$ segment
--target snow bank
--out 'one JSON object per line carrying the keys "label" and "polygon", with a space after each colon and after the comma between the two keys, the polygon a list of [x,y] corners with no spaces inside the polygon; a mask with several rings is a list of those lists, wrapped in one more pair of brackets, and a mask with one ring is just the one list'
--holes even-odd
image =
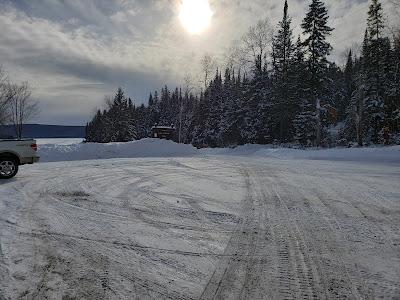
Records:
{"label": "snow bank", "polygon": [[246,145],[235,148],[211,149],[205,149],[199,150],[190,145],[178,144],[170,141],[155,139],[143,139],[143,140],[127,143],[94,144],[90,143],[85,144],[83,143],[68,144],[69,141],[46,144],[39,144],[39,153],[42,162],[71,161],[100,159],[123,158],[166,157],[177,157],[201,155],[206,156],[232,156],[286,159],[323,160],[336,161],[346,161],[391,164],[400,164],[400,146],[388,147],[353,148],[315,149],[304,150],[285,148],[278,148],[271,145]]}
{"label": "snow bank", "polygon": [[36,139],[38,145],[46,145],[50,144],[61,145],[70,145],[82,143],[84,139],[82,138],[48,138],[44,139],[38,138],[40,139]]}
{"label": "snow bank", "polygon": [[282,159],[298,159],[319,160],[342,161],[367,162],[370,163],[396,164],[400,164],[400,146],[386,147],[353,148],[314,149],[309,149],[305,150],[285,148],[277,148],[271,145],[246,145],[235,148],[215,149],[204,149],[200,151],[204,154],[209,155],[247,156],[250,157],[268,157]]}
{"label": "snow bank", "polygon": [[174,157],[189,156],[198,154],[198,150],[192,146],[179,144],[170,141],[155,139],[143,139],[143,140],[126,143],[115,143],[105,144],[83,143],[66,145],[58,144],[45,144],[39,145],[39,154],[42,162],[72,161],[100,159],[121,158],[157,157]]}

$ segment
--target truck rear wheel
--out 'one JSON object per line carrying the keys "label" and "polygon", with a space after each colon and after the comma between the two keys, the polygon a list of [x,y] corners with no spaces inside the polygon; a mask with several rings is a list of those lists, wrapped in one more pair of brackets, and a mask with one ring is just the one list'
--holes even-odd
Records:
{"label": "truck rear wheel", "polygon": [[9,179],[14,177],[18,172],[18,163],[12,158],[0,158],[0,179]]}

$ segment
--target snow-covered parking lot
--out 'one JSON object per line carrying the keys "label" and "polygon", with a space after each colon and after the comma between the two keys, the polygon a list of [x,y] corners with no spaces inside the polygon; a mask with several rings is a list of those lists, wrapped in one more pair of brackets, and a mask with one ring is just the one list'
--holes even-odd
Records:
{"label": "snow-covered parking lot", "polygon": [[397,299],[400,294],[400,165],[396,158],[400,148],[393,148],[391,155],[379,154],[392,159],[378,161],[370,157],[361,162],[358,155],[343,160],[337,154],[333,161],[326,158],[281,156],[275,150],[274,155],[252,155],[245,151],[232,155],[226,152],[192,153],[179,157],[115,158],[111,159],[45,163],[24,167],[14,180],[0,182],[0,299],[233,299],[285,299],[338,298],[369,299],[376,298]]}

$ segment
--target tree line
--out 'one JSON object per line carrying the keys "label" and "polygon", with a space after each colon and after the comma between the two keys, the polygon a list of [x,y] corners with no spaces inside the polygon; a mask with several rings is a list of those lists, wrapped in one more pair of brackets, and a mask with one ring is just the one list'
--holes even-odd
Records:
{"label": "tree line", "polygon": [[23,136],[23,125],[28,121],[37,116],[39,112],[39,103],[32,98],[32,92],[27,81],[20,84],[10,81],[5,71],[0,66],[0,126],[8,124],[12,124],[13,125],[16,138],[21,139]]}
{"label": "tree line", "polygon": [[389,35],[384,20],[382,5],[378,0],[371,0],[361,54],[349,50],[346,66],[342,69],[328,59],[332,49],[328,39],[334,29],[330,27],[328,11],[322,0],[312,0],[306,15],[301,24],[302,35],[294,38],[288,2],[284,3],[282,19],[274,31],[267,21],[261,21],[251,28],[240,42],[236,42],[227,55],[227,68],[214,70],[211,56],[205,56],[202,62],[204,74],[204,89],[196,95],[187,83],[184,88],[169,89],[166,85],[161,91],[150,94],[148,105],[135,106],[120,88],[114,98],[107,101],[107,109],[99,110],[87,127],[87,142],[108,142],[127,141],[148,137],[153,125],[174,126],[177,131],[177,141],[192,144],[198,147],[222,147],[254,143],[265,144],[269,143],[294,144],[305,146],[331,146],[355,143],[359,145],[400,143],[400,31]]}

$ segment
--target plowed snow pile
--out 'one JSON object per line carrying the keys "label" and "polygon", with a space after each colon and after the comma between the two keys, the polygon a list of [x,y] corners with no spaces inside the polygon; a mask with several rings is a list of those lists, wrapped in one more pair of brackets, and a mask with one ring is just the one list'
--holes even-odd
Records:
{"label": "plowed snow pile", "polygon": [[203,149],[199,150],[190,145],[178,144],[170,141],[155,139],[145,139],[128,143],[92,144],[94,143],[77,143],[78,139],[68,144],[68,140],[63,140],[60,143],[55,140],[47,140],[51,143],[45,144],[41,143],[39,146],[39,153],[42,162],[72,161],[119,158],[172,157],[209,156],[233,156],[256,157],[274,158],[283,159],[298,159],[321,160],[346,161],[392,164],[400,164],[400,146],[388,147],[352,148],[343,148],[323,149],[319,150],[311,149],[305,150],[274,147],[270,145],[246,145],[235,148],[211,149]]}
{"label": "plowed snow pile", "polygon": [[95,143],[78,143],[69,145],[61,144],[49,144],[39,145],[39,153],[42,162],[71,161],[100,159],[121,158],[155,157],[180,157],[196,155],[199,151],[191,145],[178,144],[170,141],[155,139],[143,139],[143,140],[126,143],[94,144]]}
{"label": "plowed snow pile", "polygon": [[208,149],[202,150],[202,153],[210,155],[244,156],[251,157],[264,157],[286,159],[299,159],[322,160],[343,161],[366,162],[371,163],[400,164],[400,146],[384,147],[351,148],[314,149],[306,149],[306,150],[286,148],[279,148],[271,146],[257,145],[245,145],[232,149],[227,148],[223,149]]}

